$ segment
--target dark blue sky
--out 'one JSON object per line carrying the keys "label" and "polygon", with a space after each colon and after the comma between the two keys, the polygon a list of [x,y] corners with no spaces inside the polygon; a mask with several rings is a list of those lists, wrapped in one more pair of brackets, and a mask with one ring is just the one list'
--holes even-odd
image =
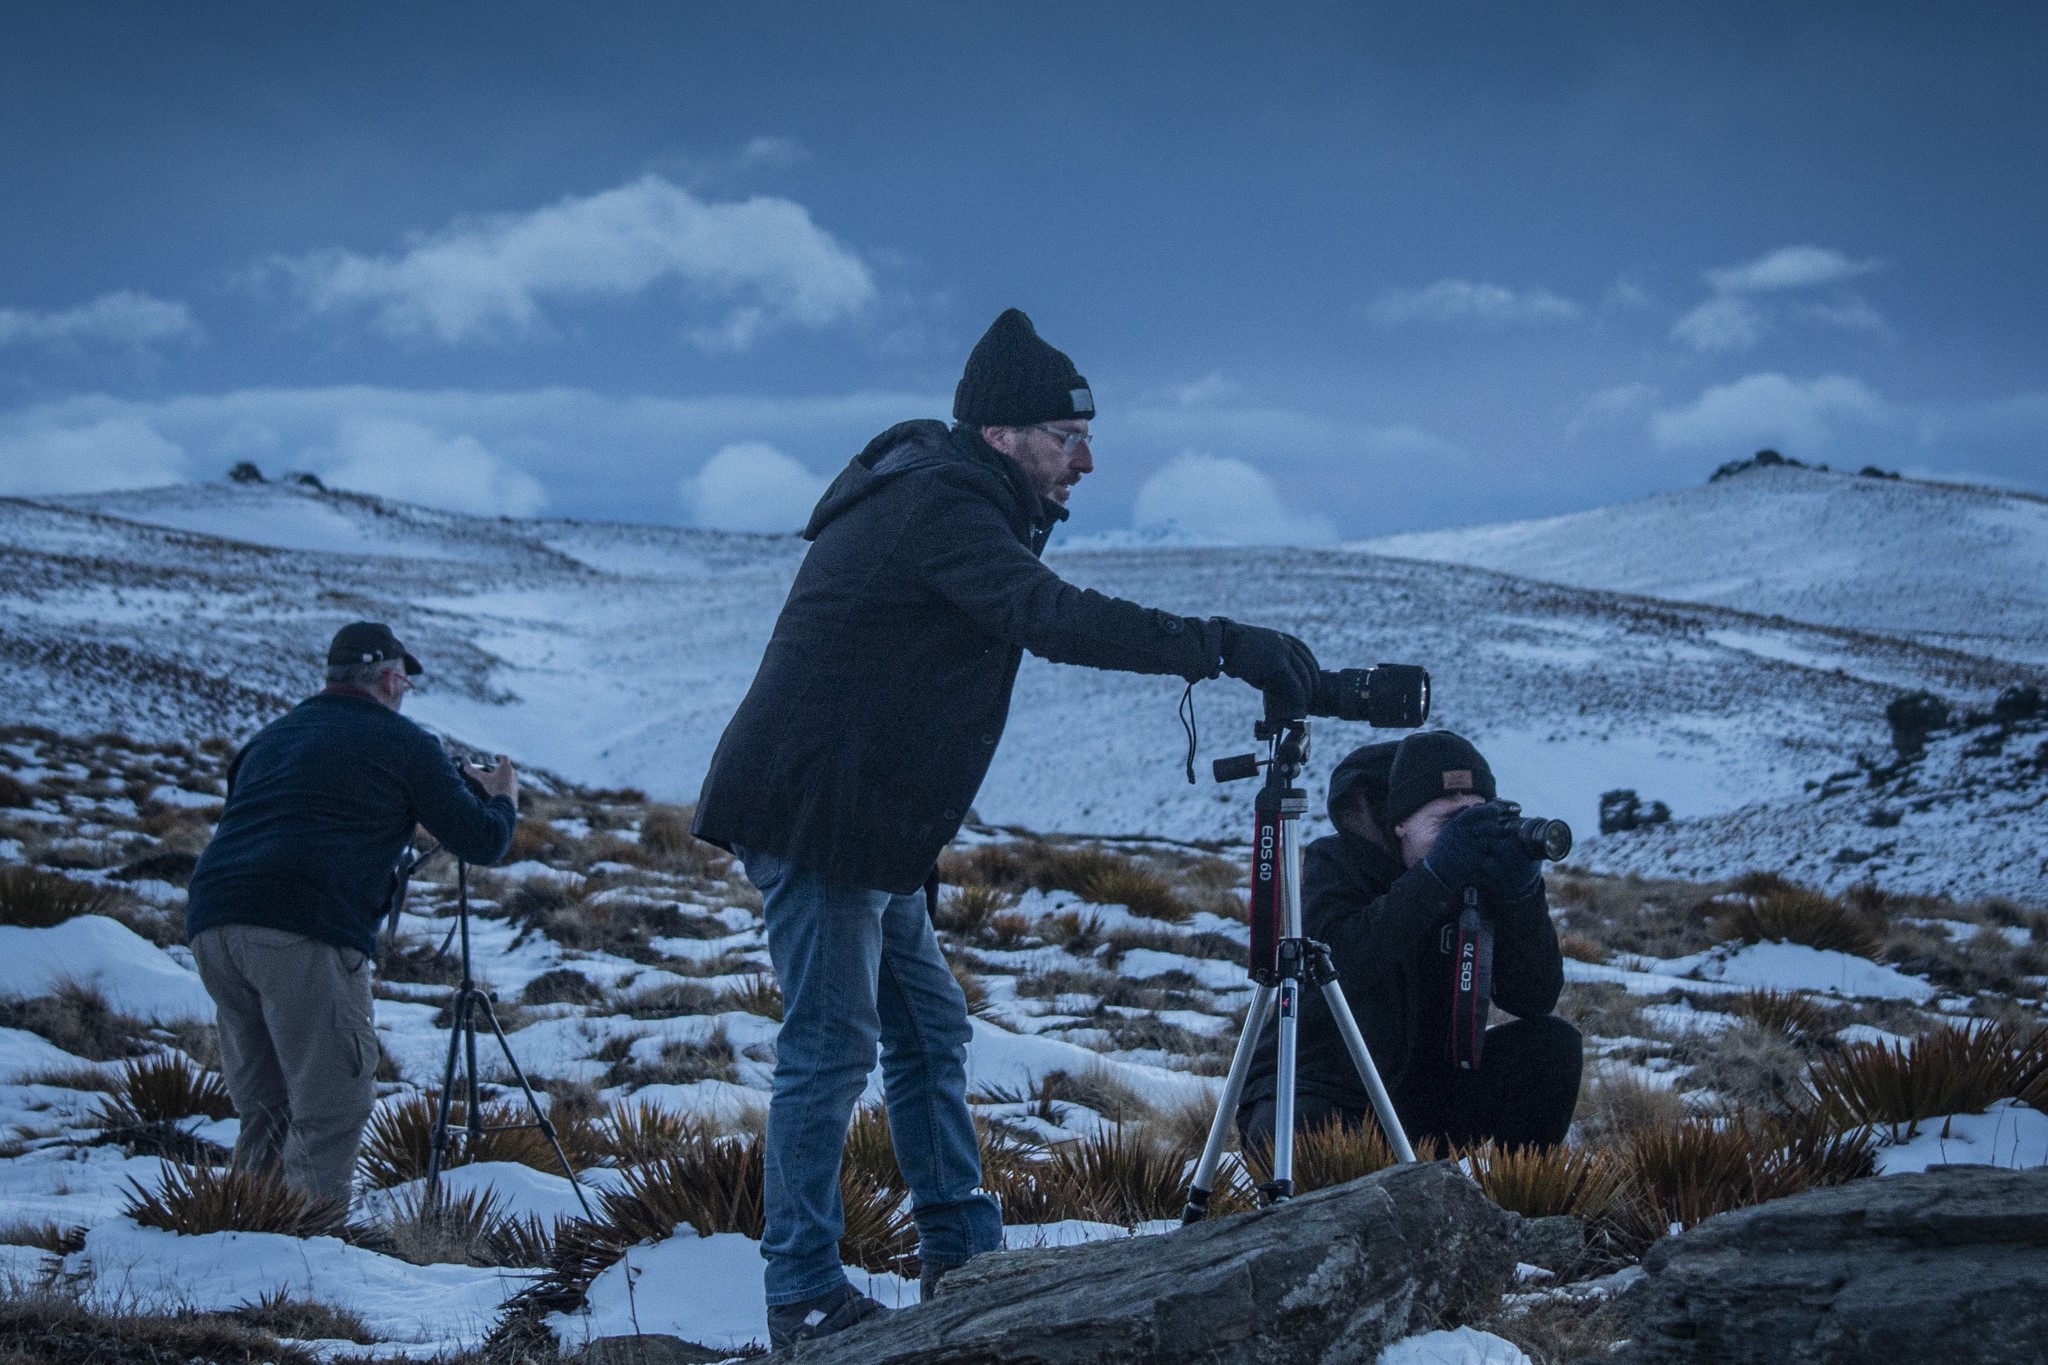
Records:
{"label": "dark blue sky", "polygon": [[734,525],[780,525],[871,432],[902,416],[943,415],[965,351],[1001,307],[1023,305],[1093,382],[1102,410],[1097,475],[1074,496],[1077,533],[1164,523],[1258,539],[1346,536],[1563,511],[1686,484],[1766,443],[1799,457],[2047,489],[2048,103],[2039,96],[2048,22],[2036,4],[1031,5],[208,5],[6,4],[0,28],[0,493],[216,477],[236,458],[450,507]]}

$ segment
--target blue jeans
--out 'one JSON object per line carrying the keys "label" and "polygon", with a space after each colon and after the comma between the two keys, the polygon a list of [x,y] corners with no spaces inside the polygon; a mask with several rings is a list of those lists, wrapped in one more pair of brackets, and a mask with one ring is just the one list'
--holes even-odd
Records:
{"label": "blue jeans", "polygon": [[766,1302],[775,1307],[818,1296],[845,1282],[837,1242],[845,1229],[838,1177],[849,1120],[880,1054],[891,1135],[899,1168],[910,1189],[922,1259],[952,1266],[1001,1245],[1001,1213],[994,1199],[982,1192],[978,1142],[966,1101],[965,1048],[971,1037],[964,995],[944,961],[920,893],[901,895],[832,883],[779,857],[734,849],[763,898],[768,944],[785,1005],[766,1134],[764,1255]]}

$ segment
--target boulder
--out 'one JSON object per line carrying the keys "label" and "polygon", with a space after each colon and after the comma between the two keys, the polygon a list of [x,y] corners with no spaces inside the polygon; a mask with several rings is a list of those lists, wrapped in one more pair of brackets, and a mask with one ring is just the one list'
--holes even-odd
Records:
{"label": "boulder", "polygon": [[1259,1211],[1208,1221],[1162,1235],[986,1255],[953,1272],[930,1302],[782,1352],[774,1359],[813,1365],[1178,1365],[1275,1365],[1371,1365],[1386,1344],[1495,1305],[1513,1270],[1515,1217],[1490,1204],[1454,1165],[1434,1163],[1398,1167]]}
{"label": "boulder", "polygon": [[1713,1218],[1652,1248],[1643,1261],[1647,1276],[1631,1290],[1632,1340],[1612,1360],[1642,1365],[1700,1361],[1714,1365],[1942,1361],[1945,1365],[2042,1360],[2048,1336],[2048,1170],[2012,1171],[1986,1167],[1948,1167],[1817,1190]]}

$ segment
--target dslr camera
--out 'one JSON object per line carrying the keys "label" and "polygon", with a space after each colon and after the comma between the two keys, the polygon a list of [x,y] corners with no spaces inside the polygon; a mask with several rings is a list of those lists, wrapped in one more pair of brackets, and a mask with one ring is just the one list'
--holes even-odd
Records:
{"label": "dslr camera", "polygon": [[1568,856],[1573,846],[1574,838],[1570,826],[1562,820],[1523,816],[1521,805],[1510,801],[1493,802],[1507,816],[1516,840],[1530,857],[1541,860],[1558,861]]}

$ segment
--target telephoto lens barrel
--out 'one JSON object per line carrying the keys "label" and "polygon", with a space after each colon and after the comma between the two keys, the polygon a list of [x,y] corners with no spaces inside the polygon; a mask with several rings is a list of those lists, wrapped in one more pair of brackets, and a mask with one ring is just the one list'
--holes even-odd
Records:
{"label": "telephoto lens barrel", "polygon": [[1561,820],[1531,817],[1517,820],[1516,834],[1524,849],[1533,857],[1551,861],[1561,860],[1569,855],[1573,846],[1573,834],[1568,824]]}
{"label": "telephoto lens barrel", "polygon": [[1427,720],[1430,706],[1430,678],[1426,669],[1417,665],[1381,664],[1372,669],[1320,670],[1309,710],[1311,714],[1353,721],[1364,721],[1376,728],[1418,728]]}

